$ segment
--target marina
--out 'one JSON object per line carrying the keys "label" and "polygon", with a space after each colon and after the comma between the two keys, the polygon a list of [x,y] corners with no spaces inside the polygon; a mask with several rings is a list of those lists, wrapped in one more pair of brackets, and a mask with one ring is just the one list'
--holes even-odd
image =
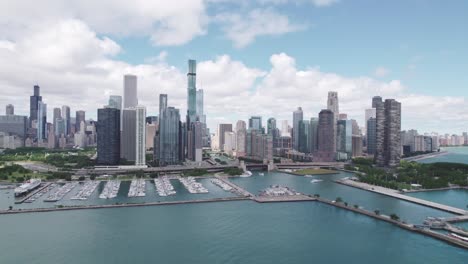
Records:
{"label": "marina", "polygon": [[31,203],[35,201],[50,191],[58,186],[57,184],[53,183],[49,184],[46,184],[46,186],[35,193],[24,201],[26,203]]}
{"label": "marina", "polygon": [[177,178],[184,186],[189,192],[193,194],[197,194],[208,193],[209,191],[200,183],[196,181],[194,177],[188,176],[190,177],[177,177]]}
{"label": "marina", "polygon": [[99,196],[100,199],[111,199],[117,197],[118,192],[120,188],[120,180],[108,180],[103,190]]}
{"label": "marina", "polygon": [[158,195],[163,197],[173,195],[177,194],[176,193],[173,186],[170,182],[169,178],[167,176],[164,176],[154,179],[154,182]]}
{"label": "marina", "polygon": [[72,200],[87,200],[89,197],[95,190],[100,183],[99,181],[89,181],[85,182],[77,194],[70,198]]}
{"label": "marina", "polygon": [[60,187],[50,194],[49,195],[44,201],[45,202],[55,202],[59,201],[67,194],[78,185],[78,182],[70,182]]}
{"label": "marina", "polygon": [[234,189],[228,184],[217,178],[213,178],[212,180],[211,178],[211,182],[217,186],[221,188],[225,191],[234,192]]}
{"label": "marina", "polygon": [[146,196],[145,190],[146,186],[146,182],[145,179],[134,179],[131,181],[130,188],[128,193],[128,197],[142,197]]}

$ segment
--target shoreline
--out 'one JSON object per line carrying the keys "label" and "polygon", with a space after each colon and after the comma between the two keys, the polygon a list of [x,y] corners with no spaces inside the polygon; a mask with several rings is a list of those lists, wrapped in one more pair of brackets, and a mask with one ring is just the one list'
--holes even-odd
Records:
{"label": "shoreline", "polygon": [[443,151],[439,152],[436,152],[424,154],[421,155],[404,158],[401,159],[409,162],[414,161],[419,161],[423,160],[437,157],[442,156],[449,154],[449,152],[447,151]]}

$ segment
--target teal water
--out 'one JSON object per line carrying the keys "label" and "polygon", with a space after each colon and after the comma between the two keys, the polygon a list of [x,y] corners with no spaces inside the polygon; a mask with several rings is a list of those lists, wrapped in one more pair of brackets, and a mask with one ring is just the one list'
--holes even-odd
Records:
{"label": "teal water", "polygon": [[441,148],[441,151],[446,151],[449,153],[444,155],[443,155],[432,158],[431,158],[420,160],[417,162],[424,163],[444,162],[448,162],[463,163],[468,164],[468,147],[448,147],[446,148]]}
{"label": "teal water", "polygon": [[[259,176],[258,172],[249,178],[230,178],[231,181],[252,193],[257,194],[262,190],[274,184],[278,184],[290,187],[302,193],[309,194],[318,194],[322,197],[332,200],[340,197],[351,206],[357,205],[367,210],[373,211],[377,209],[383,214],[389,215],[395,213],[404,221],[421,224],[427,216],[442,217],[451,216],[451,214],[419,205],[392,198],[384,195],[374,193],[335,183],[334,180],[352,176],[352,174],[341,172],[337,174],[329,175],[321,175],[311,178],[275,172]],[[311,179],[321,179],[324,181],[317,183],[311,183]]]}
{"label": "teal water", "polygon": [[444,204],[463,209],[468,210],[468,189],[457,189],[455,190],[449,190],[435,191],[423,192],[407,193],[407,195],[418,198],[435,202]]}
{"label": "teal water", "polygon": [[436,240],[402,230],[386,223],[336,208],[313,202],[260,204],[249,201],[220,203],[92,210],[16,215],[5,215],[0,217],[1,248],[0,263],[88,263],[246,263],[357,263],[466,263],[468,252]]}

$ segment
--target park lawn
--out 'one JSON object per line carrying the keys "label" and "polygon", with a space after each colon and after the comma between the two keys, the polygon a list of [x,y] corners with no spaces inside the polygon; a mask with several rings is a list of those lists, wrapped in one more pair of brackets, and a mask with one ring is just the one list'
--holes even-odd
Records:
{"label": "park lawn", "polygon": [[299,175],[314,175],[331,174],[337,174],[338,172],[338,171],[326,169],[322,169],[306,168],[307,169],[303,169],[297,170],[293,173]]}

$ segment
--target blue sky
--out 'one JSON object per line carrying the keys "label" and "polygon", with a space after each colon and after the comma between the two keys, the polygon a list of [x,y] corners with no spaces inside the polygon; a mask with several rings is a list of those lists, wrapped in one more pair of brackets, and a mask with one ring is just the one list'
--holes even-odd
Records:
{"label": "blue sky", "polygon": [[[468,80],[468,36],[466,32],[468,5],[468,1],[376,1],[362,0],[352,1],[342,0],[337,3],[324,7],[318,7],[302,2],[297,4],[273,6],[267,7],[289,16],[291,23],[303,25],[305,29],[276,36],[261,36],[246,47],[236,48],[230,40],[225,38],[216,25],[210,26],[206,35],[200,36],[183,45],[155,47],[147,37],[123,37],[117,39],[125,52],[119,54],[118,58],[133,64],[144,63],[147,58],[157,55],[162,51],[168,51],[167,62],[184,69],[187,58],[196,58],[200,60],[212,59],[215,55],[229,54],[234,59],[242,61],[251,67],[256,67],[267,70],[270,66],[268,60],[271,54],[283,52],[296,58],[297,64],[300,68],[319,66],[321,70],[338,73],[349,77],[372,75],[377,67],[384,67],[390,71],[382,80],[400,79],[413,91],[433,95],[442,95],[465,96]],[[215,14],[217,10],[228,8],[223,5],[217,5],[209,9],[208,13]],[[245,10],[246,8],[230,4],[229,10]],[[257,4],[248,8],[258,8]]]}
{"label": "blue sky", "polygon": [[198,63],[197,86],[205,90],[205,109],[208,125],[213,129],[220,123],[234,123],[239,119],[247,120],[250,115],[262,115],[264,120],[274,116],[279,120],[291,120],[293,111],[299,106],[303,107],[305,118],[315,117],[326,105],[327,91],[338,91],[341,110],[364,126],[364,109],[369,108],[372,96],[377,95],[401,101],[403,106],[402,129],[417,129],[423,132],[458,133],[468,130],[468,101],[466,93],[468,89],[468,36],[466,28],[468,24],[468,0],[439,1],[417,0],[397,1],[345,0],[182,0],[175,1],[147,0],[69,0],[66,4],[53,0],[26,3],[22,1],[0,0],[0,60],[7,63],[0,64],[0,106],[13,103],[17,112],[28,114],[28,98],[35,83],[40,85],[49,110],[67,103],[74,110],[86,110],[88,118],[95,118],[97,108],[106,104],[109,94],[122,94],[122,79],[124,74],[137,74],[139,103],[146,106],[149,114],[156,114],[159,93],[168,93],[170,105],[180,108],[183,114],[186,110],[186,81],[187,59],[196,59]]}

